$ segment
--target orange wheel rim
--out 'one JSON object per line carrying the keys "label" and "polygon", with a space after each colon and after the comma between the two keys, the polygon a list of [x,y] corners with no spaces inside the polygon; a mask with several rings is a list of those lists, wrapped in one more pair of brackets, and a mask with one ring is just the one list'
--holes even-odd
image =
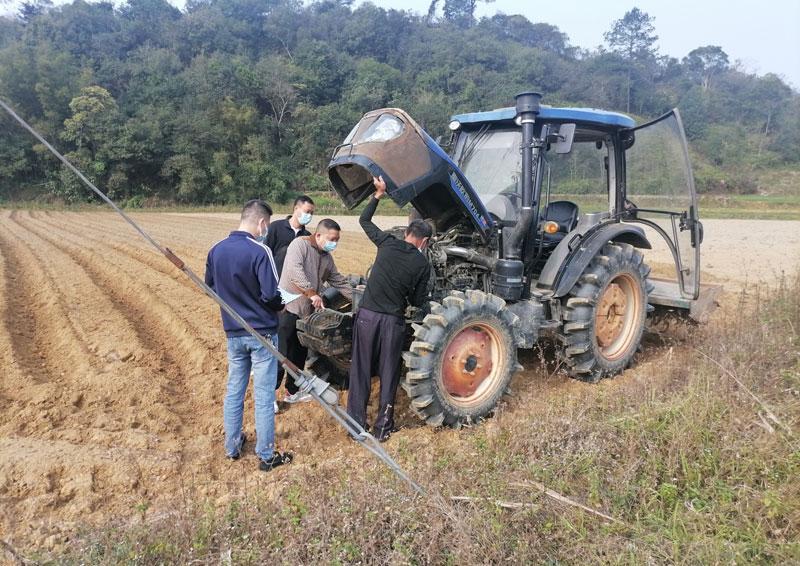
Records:
{"label": "orange wheel rim", "polygon": [[472,323],[464,326],[453,338],[443,352],[441,368],[441,379],[445,390],[456,404],[467,406],[478,404],[492,392],[492,385],[502,368],[501,355],[503,346],[499,335],[495,329],[484,323]]}
{"label": "orange wheel rim", "polygon": [[613,360],[622,357],[635,339],[637,332],[637,322],[643,306],[637,283],[633,276],[629,274],[620,274],[609,283],[598,300],[595,319],[595,337],[601,353],[606,359]]}

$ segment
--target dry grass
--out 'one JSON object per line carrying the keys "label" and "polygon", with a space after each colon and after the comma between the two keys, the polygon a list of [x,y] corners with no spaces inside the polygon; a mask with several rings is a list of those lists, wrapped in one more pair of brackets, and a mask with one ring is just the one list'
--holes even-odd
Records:
{"label": "dry grass", "polygon": [[[800,563],[800,336],[800,276],[774,287],[742,291],[737,308],[708,326],[650,338],[637,373],[593,386],[571,383],[545,371],[535,385],[515,384],[516,394],[485,424],[468,430],[432,432],[424,428],[389,443],[400,464],[429,489],[431,497],[415,497],[388,472],[358,452],[351,461],[328,460],[297,469],[276,482],[268,492],[238,491],[248,494],[214,501],[198,500],[192,480],[177,497],[173,514],[150,518],[145,507],[133,510],[131,521],[84,534],[65,548],[59,563],[218,563],[257,564],[275,560],[282,563],[459,564],[510,562],[556,564],[591,563]],[[543,495],[533,481],[619,520],[613,523]],[[451,496],[472,496],[472,502],[453,502]]]}

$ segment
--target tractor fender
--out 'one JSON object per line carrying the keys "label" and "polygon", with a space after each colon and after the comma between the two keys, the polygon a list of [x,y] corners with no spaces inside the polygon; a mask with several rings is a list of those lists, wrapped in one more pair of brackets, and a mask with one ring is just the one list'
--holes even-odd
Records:
{"label": "tractor fender", "polygon": [[576,283],[587,266],[604,245],[610,241],[628,243],[638,248],[651,249],[652,247],[642,228],[628,224],[614,222],[597,226],[583,234],[568,234],[557,247],[543,268],[537,287],[543,290],[552,290],[552,297],[560,297],[566,295]]}

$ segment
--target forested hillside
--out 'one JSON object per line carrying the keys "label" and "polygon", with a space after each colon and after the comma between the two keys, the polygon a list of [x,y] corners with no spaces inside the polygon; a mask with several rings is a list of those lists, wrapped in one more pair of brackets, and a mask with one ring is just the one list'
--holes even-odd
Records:
{"label": "forested hillside", "polygon": [[[281,202],[297,191],[326,189],[325,166],[334,146],[341,141],[363,112],[382,106],[402,106],[434,136],[444,133],[450,114],[511,105],[515,93],[528,89],[540,90],[549,104],[599,107],[632,113],[640,120],[680,107],[694,153],[700,191],[754,193],[759,170],[800,163],[800,96],[775,75],[756,76],[741,69],[717,46],[699,46],[681,60],[660,55],[655,48],[659,23],[635,8],[607,30],[605,47],[591,52],[570,45],[567,35],[550,24],[502,14],[475,20],[475,0],[434,0],[427,15],[379,8],[368,3],[354,7],[352,0],[326,0],[304,4],[296,0],[189,0],[184,13],[162,0],[131,0],[122,7],[80,0],[55,8],[44,2],[27,2],[16,16],[0,18],[0,95],[113,197],[133,206],[151,200],[198,204],[237,202],[255,195]],[[80,201],[89,198],[69,173],[5,115],[0,116],[0,200],[26,199]]]}

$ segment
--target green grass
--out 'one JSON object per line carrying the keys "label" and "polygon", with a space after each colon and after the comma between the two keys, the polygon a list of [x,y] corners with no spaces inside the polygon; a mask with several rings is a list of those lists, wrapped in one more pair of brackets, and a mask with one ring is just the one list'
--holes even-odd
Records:
{"label": "green grass", "polygon": [[[699,206],[701,218],[730,218],[788,220],[800,220],[800,194],[778,194],[774,195],[699,195]],[[330,192],[310,194],[317,206],[316,216],[326,216],[359,215],[366,203],[363,203],[352,210],[347,210],[335,194]],[[159,212],[174,212],[237,213],[240,209],[240,205],[226,205],[200,206],[160,203],[158,207],[126,208],[127,211]],[[89,203],[68,205],[25,201],[0,203],[0,208],[19,208],[41,210],[104,211],[110,210],[104,203]],[[585,211],[594,211],[605,210],[607,204],[603,199],[587,195],[554,195],[552,199],[572,199]],[[381,204],[380,215],[403,216],[408,214],[411,206],[399,207],[388,199]],[[290,214],[292,208],[291,204],[272,204],[276,215]]]}
{"label": "green grass", "polygon": [[[124,202],[115,203],[121,208],[129,212],[133,211],[179,213],[238,213],[241,209],[241,204],[211,205],[195,205],[172,203],[164,201],[158,201],[152,206],[125,206]],[[76,203],[68,204],[56,202],[34,201],[0,201],[0,209],[16,209],[49,210],[55,211],[64,210],[84,212],[102,212],[111,210],[108,205],[100,201],[88,203]],[[316,215],[358,215],[366,205],[365,201],[352,210],[347,210],[338,197],[330,191],[320,193],[307,193],[314,200],[316,207]],[[403,216],[408,214],[411,206],[399,207],[388,199],[381,204],[381,214]],[[268,200],[276,216],[291,213],[292,209],[292,203],[275,203]]]}
{"label": "green grass", "polygon": [[736,218],[782,220],[800,220],[800,195],[727,195],[723,196],[713,195],[702,195],[699,200],[699,205],[701,217],[708,218]]}

